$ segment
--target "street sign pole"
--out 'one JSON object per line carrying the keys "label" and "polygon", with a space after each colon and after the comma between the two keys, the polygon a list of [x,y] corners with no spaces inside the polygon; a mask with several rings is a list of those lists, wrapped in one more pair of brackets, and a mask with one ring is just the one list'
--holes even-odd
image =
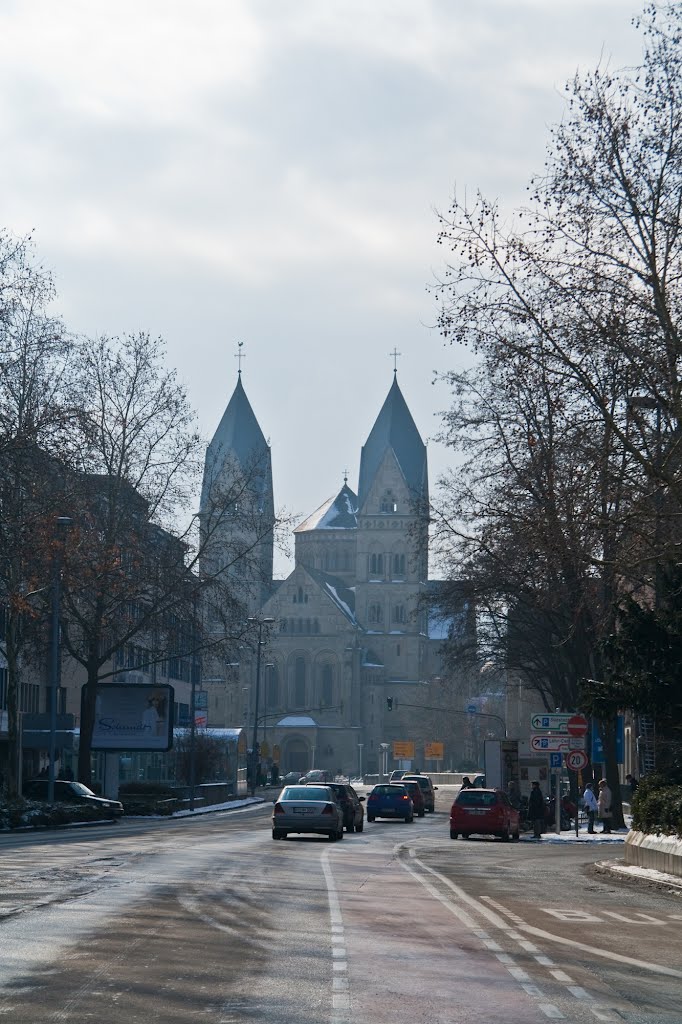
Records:
{"label": "street sign pole", "polygon": [[559,771],[555,773],[555,831],[558,836],[561,832],[561,772]]}

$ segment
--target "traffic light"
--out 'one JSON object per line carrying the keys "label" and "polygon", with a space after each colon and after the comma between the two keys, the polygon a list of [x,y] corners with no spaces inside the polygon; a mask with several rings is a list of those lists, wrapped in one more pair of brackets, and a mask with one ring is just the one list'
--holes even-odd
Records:
{"label": "traffic light", "polygon": [[393,711],[393,698],[389,696],[389,697],[386,698],[387,703],[387,707],[389,711]]}

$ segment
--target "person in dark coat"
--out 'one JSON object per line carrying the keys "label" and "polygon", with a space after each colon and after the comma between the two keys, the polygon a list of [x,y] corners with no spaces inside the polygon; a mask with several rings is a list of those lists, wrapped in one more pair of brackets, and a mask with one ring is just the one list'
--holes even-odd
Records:
{"label": "person in dark coat", "polygon": [[529,819],[533,822],[534,838],[539,839],[541,838],[545,822],[545,801],[538,781],[533,781],[528,806]]}
{"label": "person in dark coat", "polygon": [[473,788],[472,783],[468,776],[464,776],[461,785],[461,790]]}

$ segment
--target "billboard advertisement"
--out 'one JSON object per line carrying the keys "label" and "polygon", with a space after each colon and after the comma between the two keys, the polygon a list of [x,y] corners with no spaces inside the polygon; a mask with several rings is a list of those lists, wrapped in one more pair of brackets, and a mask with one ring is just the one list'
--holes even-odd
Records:
{"label": "billboard advertisement", "polygon": [[97,686],[95,723],[92,738],[92,750],[165,751],[171,749],[173,738],[173,719],[174,691],[172,686],[163,684],[104,683]]}

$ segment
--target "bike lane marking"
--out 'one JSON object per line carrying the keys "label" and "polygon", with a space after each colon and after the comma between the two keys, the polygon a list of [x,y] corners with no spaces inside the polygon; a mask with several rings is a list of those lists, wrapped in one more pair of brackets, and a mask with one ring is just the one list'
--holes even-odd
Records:
{"label": "bike lane marking", "polygon": [[[412,861],[437,878],[471,908],[476,910],[495,927],[504,932],[506,936],[519,944],[523,949],[528,945],[510,924],[521,930],[544,937],[553,938],[551,934],[525,924],[524,920],[489,897],[481,897],[481,902],[476,898],[471,896],[441,873],[425,864],[413,855]],[[602,1005],[598,1002],[583,988],[574,984],[573,979],[565,972],[557,970],[558,978],[554,969],[549,972],[554,976],[554,980],[564,985],[566,990],[573,998],[580,999],[584,1006],[592,999],[589,1009],[599,1021],[614,1022],[622,1019],[615,1008]],[[553,1004],[537,1002],[539,1007],[550,1019],[559,1019],[564,1016],[560,1009]],[[539,953],[533,956],[540,966],[555,968],[554,961]],[[539,1000],[543,996],[538,986],[521,984],[525,991]],[[525,974],[527,981],[533,980],[520,968],[507,967],[514,977],[523,982],[521,974]],[[665,974],[670,970],[659,965],[648,965],[659,968]],[[571,943],[588,951],[592,951],[592,947],[582,946],[578,943]],[[485,940],[490,938],[484,931],[477,935]],[[448,902],[440,893],[436,896],[448,906]],[[640,963],[630,958],[623,958],[632,963]],[[676,976],[682,977],[682,973],[674,972]],[[403,862],[404,867],[409,870],[409,866]],[[450,904],[454,913],[456,908]],[[422,884],[428,884],[422,879]]]}
{"label": "bike lane marking", "polygon": [[[563,1012],[554,1004],[545,1001],[545,997],[540,988],[532,983],[532,979],[524,969],[518,966],[511,955],[495,951],[502,949],[485,931],[481,930],[473,917],[442,894],[429,882],[406,862],[401,860],[403,868],[410,874],[447,909],[472,931],[506,968],[510,974],[520,985],[525,994],[534,999],[539,1010],[549,1019],[565,1019]],[[484,906],[480,906],[472,897],[465,901],[474,906],[480,914],[501,930],[509,932],[509,926],[505,920]],[[410,858],[423,869],[454,888],[448,880],[438,872],[424,864],[411,850]]]}

